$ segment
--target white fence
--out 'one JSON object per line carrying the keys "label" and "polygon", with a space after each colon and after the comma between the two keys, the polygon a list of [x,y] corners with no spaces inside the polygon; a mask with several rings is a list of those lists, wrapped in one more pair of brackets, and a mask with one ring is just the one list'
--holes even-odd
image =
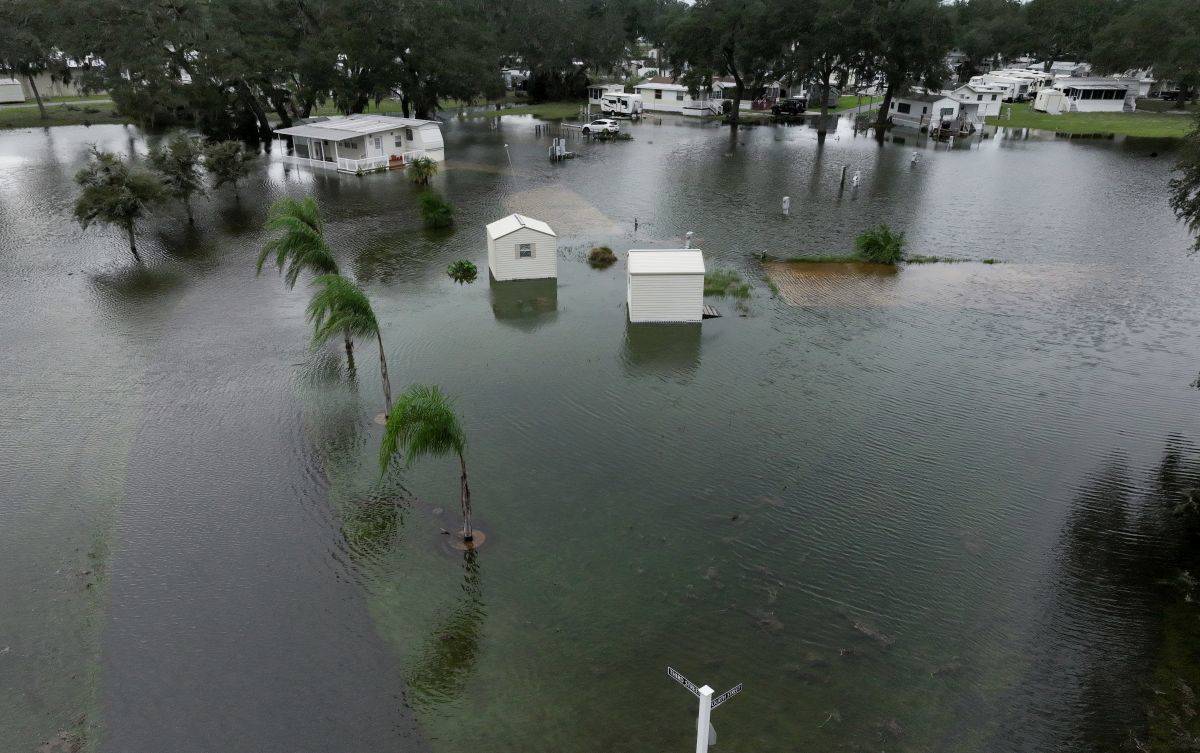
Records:
{"label": "white fence", "polygon": [[292,155],[281,155],[281,161],[285,163],[355,174],[384,170],[391,168],[403,168],[417,158],[426,156],[425,150],[411,150],[398,155],[378,155],[359,159],[345,158],[340,157],[335,161],[324,161]]}

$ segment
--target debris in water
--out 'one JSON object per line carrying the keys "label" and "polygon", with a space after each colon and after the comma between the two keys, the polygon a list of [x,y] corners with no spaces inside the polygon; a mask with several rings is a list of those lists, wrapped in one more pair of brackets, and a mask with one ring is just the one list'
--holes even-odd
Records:
{"label": "debris in water", "polygon": [[818,726],[823,727],[832,721],[833,722],[841,723],[842,720],[838,711],[835,709],[829,712],[824,722]]}
{"label": "debris in water", "polygon": [[756,610],[754,616],[759,627],[763,628],[771,632],[777,632],[783,630],[784,624],[779,620],[774,611]]}
{"label": "debris in water", "polygon": [[936,667],[929,674],[934,677],[950,675],[954,675],[960,672],[963,668],[961,663],[954,661]]}
{"label": "debris in water", "polygon": [[855,629],[864,635],[874,640],[884,647],[888,647],[894,643],[894,639],[875,628],[856,619],[852,624]]}

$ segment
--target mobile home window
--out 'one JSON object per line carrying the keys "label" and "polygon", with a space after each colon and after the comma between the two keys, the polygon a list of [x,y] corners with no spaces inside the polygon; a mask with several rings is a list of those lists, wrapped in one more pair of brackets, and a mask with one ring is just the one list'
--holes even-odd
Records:
{"label": "mobile home window", "polygon": [[654,90],[654,95],[655,99],[662,99],[662,90],[656,90],[658,89]]}
{"label": "mobile home window", "polygon": [[296,156],[304,158],[309,158],[309,145],[307,140],[296,139],[294,143],[294,151]]}
{"label": "mobile home window", "polygon": [[398,132],[394,134],[394,145],[397,147],[403,147],[403,140],[401,134]]}
{"label": "mobile home window", "polygon": [[414,138],[412,129],[407,126],[404,130],[405,138],[411,142]]}
{"label": "mobile home window", "polygon": [[905,114],[909,114],[911,111],[911,105],[908,103],[897,103],[897,109],[899,113]]}
{"label": "mobile home window", "polygon": [[684,93],[682,92],[676,92],[676,100],[679,101],[683,101],[684,99]]}
{"label": "mobile home window", "polygon": [[518,258],[533,258],[533,244],[529,243],[521,243],[516,246]]}

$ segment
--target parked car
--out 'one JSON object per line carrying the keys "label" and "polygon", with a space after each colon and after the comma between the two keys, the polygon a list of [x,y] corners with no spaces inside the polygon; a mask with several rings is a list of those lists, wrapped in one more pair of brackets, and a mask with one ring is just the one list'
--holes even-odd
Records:
{"label": "parked car", "polygon": [[616,120],[608,119],[598,119],[582,126],[582,134],[601,133],[619,133],[619,125]]}
{"label": "parked car", "polygon": [[807,107],[807,103],[805,99],[801,97],[790,97],[790,98],[779,100],[776,104],[772,106],[772,113],[777,116],[780,115],[801,115],[805,114]]}

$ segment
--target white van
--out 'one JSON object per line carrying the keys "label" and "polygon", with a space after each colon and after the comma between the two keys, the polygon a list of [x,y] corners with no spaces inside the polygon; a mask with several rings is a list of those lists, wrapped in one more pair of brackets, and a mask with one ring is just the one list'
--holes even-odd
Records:
{"label": "white van", "polygon": [[618,116],[624,116],[632,118],[639,118],[643,109],[643,100],[641,94],[614,93],[604,94],[601,101],[601,111],[603,115]]}

